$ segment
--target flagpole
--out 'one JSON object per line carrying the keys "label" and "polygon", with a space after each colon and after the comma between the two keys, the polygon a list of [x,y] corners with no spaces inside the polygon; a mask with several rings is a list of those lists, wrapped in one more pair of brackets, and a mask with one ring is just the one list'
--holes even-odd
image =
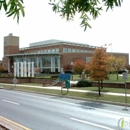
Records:
{"label": "flagpole", "polygon": [[111,57],[112,55],[112,42],[111,44]]}
{"label": "flagpole", "polygon": [[112,43],[108,43],[110,44],[107,46],[111,46],[111,57],[112,55]]}

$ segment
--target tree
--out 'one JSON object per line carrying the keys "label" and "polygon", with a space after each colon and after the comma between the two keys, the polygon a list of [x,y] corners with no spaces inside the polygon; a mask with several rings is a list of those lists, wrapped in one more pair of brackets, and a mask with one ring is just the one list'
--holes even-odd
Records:
{"label": "tree", "polygon": [[112,67],[113,67],[115,71],[117,76],[117,81],[118,79],[118,75],[119,71],[126,69],[125,68],[126,61],[125,57],[121,56],[117,58],[115,56],[115,60],[113,62]]}
{"label": "tree", "polygon": [[81,75],[84,70],[86,65],[85,61],[84,61],[80,59],[76,59],[78,60],[74,61],[73,68],[74,72],[75,72]]}
{"label": "tree", "polygon": [[72,71],[72,65],[68,64],[63,66],[64,72],[67,71]]}
{"label": "tree", "polygon": [[2,8],[3,8],[7,16],[8,17],[13,16],[14,20],[17,16],[17,22],[19,22],[20,12],[22,13],[22,16],[25,16],[24,8],[23,3],[24,3],[23,0],[0,0],[0,10],[2,10]]}
{"label": "tree", "polygon": [[90,64],[88,62],[85,66],[85,70],[84,70],[87,76],[87,78],[90,72],[90,67],[89,69]]}
{"label": "tree", "polygon": [[[87,20],[95,19],[100,15],[100,11],[103,10],[103,7],[106,7],[106,12],[108,9],[112,9],[116,6],[121,6],[121,2],[122,4],[123,0],[102,0],[101,2],[98,0],[57,0],[57,3],[56,0],[50,0],[50,3],[48,3],[52,5],[53,12],[60,13],[60,16],[67,19],[68,20],[73,20],[75,15],[76,15],[76,12],[80,14],[80,19],[82,19],[81,24],[81,26],[85,27],[84,29],[85,31],[87,27],[91,27],[88,22],[89,21]],[[13,16],[13,18],[17,17],[17,22],[19,22],[20,12],[21,12],[24,17],[25,15],[23,3],[24,0],[0,0],[0,11],[3,8],[7,16],[8,17]],[[90,15],[92,18],[90,19]],[[55,2],[52,2],[53,1]]]}
{"label": "tree", "polygon": [[4,70],[4,69],[1,63],[0,65],[0,75]]}
{"label": "tree", "polygon": [[93,56],[90,60],[89,65],[90,73],[89,75],[91,80],[99,81],[98,82],[99,97],[101,95],[100,91],[100,87],[103,88],[102,82],[106,79],[108,78],[108,74],[109,70],[107,61],[108,57],[108,56],[104,50],[103,48],[100,48],[96,49]]}
{"label": "tree", "polygon": [[112,74],[115,70],[113,67],[113,65],[115,61],[116,57],[115,58],[112,54],[111,56],[109,56],[107,61],[109,65],[110,74],[111,72]]}
{"label": "tree", "polygon": [[[84,32],[88,26],[89,27],[91,28],[91,27],[88,22],[88,20],[95,19],[100,15],[100,11],[103,10],[103,7],[106,7],[106,12],[108,9],[112,9],[116,6],[121,6],[121,2],[123,2],[123,0],[103,0],[99,2],[99,0],[58,0],[58,2],[55,1],[57,0],[50,0],[52,7],[53,11],[56,13],[60,13],[60,15],[62,18],[66,18],[68,20],[73,20],[75,15],[77,14],[75,13],[79,13],[80,15],[80,19],[82,19],[81,24],[80,24],[83,28],[84,26]],[[53,1],[55,2],[52,2]],[[91,17],[93,18],[90,18]]]}
{"label": "tree", "polygon": [[40,72],[40,68],[39,67],[35,67],[34,70],[37,74],[38,73]]}
{"label": "tree", "polygon": [[130,65],[126,65],[125,67],[128,71],[129,73],[130,69]]}

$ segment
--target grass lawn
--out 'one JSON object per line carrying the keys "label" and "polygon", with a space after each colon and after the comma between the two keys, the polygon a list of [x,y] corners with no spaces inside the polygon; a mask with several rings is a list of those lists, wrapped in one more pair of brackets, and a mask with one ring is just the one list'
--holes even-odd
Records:
{"label": "grass lawn", "polygon": [[[44,94],[51,94],[64,97],[68,97],[81,98],[88,100],[89,98],[89,100],[100,101],[100,100],[110,102],[116,103],[117,102],[121,103],[125,103],[125,97],[121,96],[105,95],[102,94],[99,98],[99,95],[97,94],[90,93],[74,92],[70,92],[72,91],[67,92],[67,90],[63,90],[61,94],[61,90],[53,90],[47,89],[35,88],[27,87],[15,86],[17,87],[8,85],[1,85],[6,89],[11,90],[15,90],[26,91],[39,93]],[[129,104],[130,106],[130,97],[127,97],[127,104]],[[94,91],[96,88],[95,86]],[[87,89],[88,91],[88,88]]]}
{"label": "grass lawn", "polygon": [[[104,81],[105,82],[124,82],[124,80],[121,74],[118,74],[118,81],[117,79],[117,75],[115,74],[110,74],[109,77],[109,79]],[[74,80],[79,80],[81,78],[79,76],[81,75],[74,74],[73,77]],[[128,79],[127,77],[126,82],[130,82],[130,74],[128,74]],[[91,80],[88,78],[90,77],[86,78],[86,80]]]}

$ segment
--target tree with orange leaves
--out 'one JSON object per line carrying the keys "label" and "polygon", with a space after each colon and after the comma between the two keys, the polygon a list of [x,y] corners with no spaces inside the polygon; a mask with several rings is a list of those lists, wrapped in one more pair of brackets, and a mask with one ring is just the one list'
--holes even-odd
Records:
{"label": "tree with orange leaves", "polygon": [[86,65],[85,61],[84,61],[80,59],[76,59],[78,60],[74,61],[73,68],[74,72],[75,72],[81,75],[84,70]]}
{"label": "tree with orange leaves", "polygon": [[123,71],[125,68],[126,62],[126,58],[122,56],[118,57],[116,57],[118,58],[114,57],[114,61],[113,59],[111,67],[115,70],[113,71],[115,71],[117,76],[117,81],[118,79],[118,75],[119,71]]}
{"label": "tree with orange leaves", "polygon": [[99,81],[98,82],[99,97],[101,95],[100,91],[100,87],[103,88],[103,86],[102,82],[106,79],[108,78],[109,69],[108,65],[107,60],[109,56],[110,55],[106,54],[105,50],[102,48],[97,48],[94,53],[93,57],[90,59],[89,66],[90,73],[89,75],[91,80]]}
{"label": "tree with orange leaves", "polygon": [[115,72],[115,68],[114,70],[113,65],[115,61],[116,57],[115,58],[112,54],[111,56],[109,56],[107,61],[109,65],[109,67],[110,73],[111,73]]}
{"label": "tree with orange leaves", "polygon": [[72,71],[72,65],[68,64],[67,64],[63,66],[64,72],[67,71]]}
{"label": "tree with orange leaves", "polygon": [[85,70],[84,70],[88,78],[90,71],[89,65],[90,66],[88,62],[85,66]]}

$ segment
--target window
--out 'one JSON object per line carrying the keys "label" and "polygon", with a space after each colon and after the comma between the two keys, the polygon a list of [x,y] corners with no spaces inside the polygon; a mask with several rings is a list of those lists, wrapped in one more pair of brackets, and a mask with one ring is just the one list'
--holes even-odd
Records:
{"label": "window", "polygon": [[76,52],[76,50],[74,49],[72,49],[72,52]]}
{"label": "window", "polygon": [[44,50],[44,53],[47,53],[47,50]]}
{"label": "window", "polygon": [[58,67],[58,57],[55,57],[55,67]]}
{"label": "window", "polygon": [[42,60],[42,66],[45,67],[51,67],[51,58],[49,57],[43,57]]}
{"label": "window", "polygon": [[67,48],[63,48],[63,52],[67,52]]}
{"label": "window", "polygon": [[52,52],[55,52],[55,49],[52,49]]}
{"label": "window", "polygon": [[72,49],[68,48],[68,52],[71,52],[71,50]]}
{"label": "window", "polygon": [[59,52],[59,48],[56,48],[56,52]]}
{"label": "window", "polygon": [[50,53],[51,51],[49,48],[48,52]]}

